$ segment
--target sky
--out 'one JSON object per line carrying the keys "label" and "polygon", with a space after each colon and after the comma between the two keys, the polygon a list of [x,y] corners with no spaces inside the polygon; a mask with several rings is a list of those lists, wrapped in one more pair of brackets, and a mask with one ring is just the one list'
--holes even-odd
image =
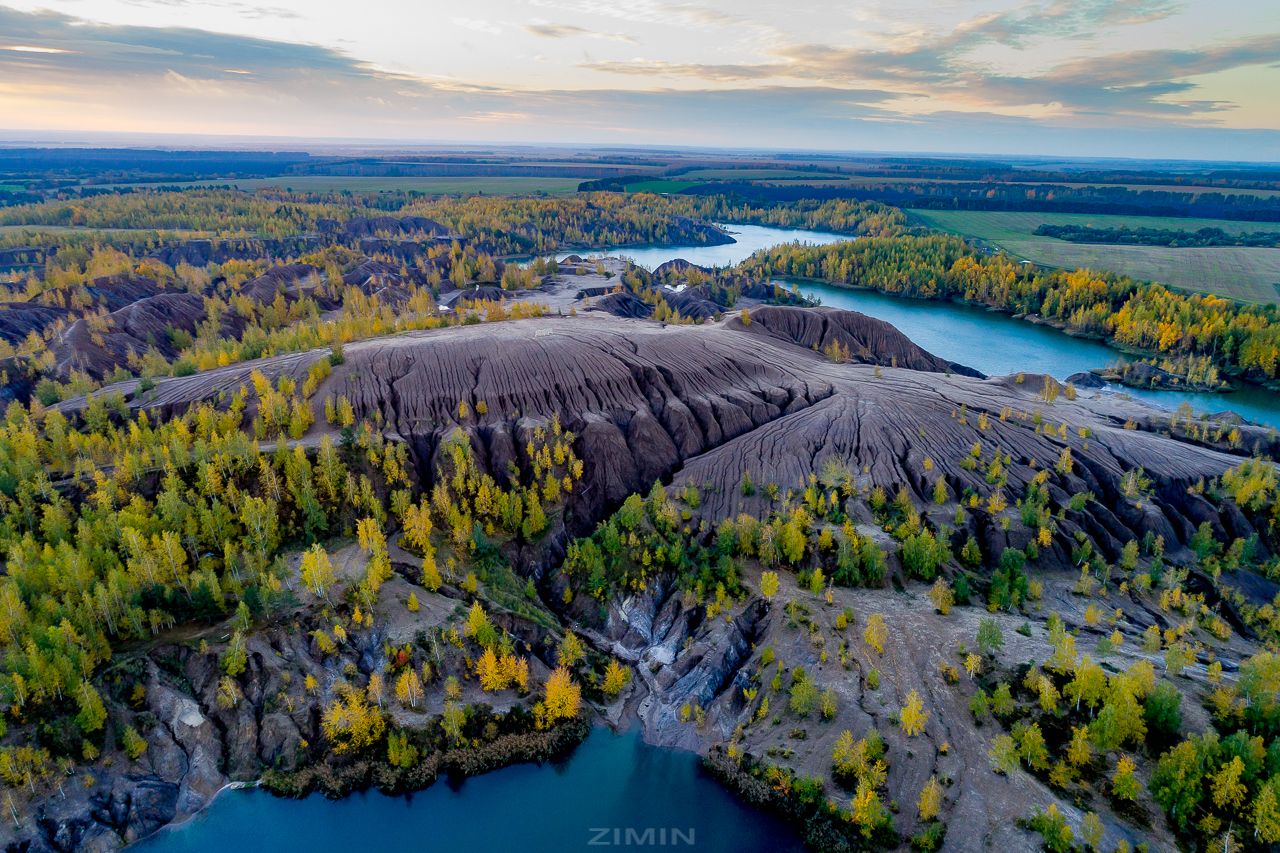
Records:
{"label": "sky", "polygon": [[0,0],[0,135],[11,140],[98,134],[138,134],[411,142],[509,142],[1101,156],[1280,161],[1280,0],[695,0],[686,3],[657,0],[265,0]]}

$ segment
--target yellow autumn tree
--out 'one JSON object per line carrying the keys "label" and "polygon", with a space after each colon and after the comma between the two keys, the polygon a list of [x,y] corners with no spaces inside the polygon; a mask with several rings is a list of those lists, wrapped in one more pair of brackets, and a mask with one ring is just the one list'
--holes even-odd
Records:
{"label": "yellow autumn tree", "polygon": [[922,733],[929,716],[929,712],[925,710],[919,693],[913,689],[908,695],[907,700],[900,713],[900,725],[905,734],[910,737]]}
{"label": "yellow autumn tree", "polygon": [[366,689],[366,694],[369,701],[381,708],[383,699],[384,687],[384,680],[381,672],[375,672],[370,675]]}
{"label": "yellow autumn tree", "polygon": [[602,688],[606,694],[612,697],[617,696],[630,680],[630,670],[622,665],[615,659],[611,659],[605,671]]}
{"label": "yellow autumn tree", "polygon": [[940,812],[942,801],[942,787],[936,776],[931,776],[921,791],[918,802],[918,811],[920,819],[924,821],[934,820]]}
{"label": "yellow autumn tree", "polygon": [[545,686],[546,692],[544,700],[534,707],[538,727],[545,730],[560,721],[576,716],[579,710],[581,698],[581,688],[573,680],[567,668],[563,665],[556,668],[549,676]]}
{"label": "yellow autumn tree", "polygon": [[573,667],[585,657],[585,649],[580,639],[572,632],[567,632],[559,645],[558,652],[558,662],[563,667]]}
{"label": "yellow autumn tree", "polygon": [[868,622],[863,634],[863,638],[867,645],[873,649],[879,654],[884,654],[884,645],[888,637],[887,627],[883,615],[879,613],[873,613],[868,617]]}
{"label": "yellow autumn tree", "polygon": [[484,635],[490,626],[486,612],[479,601],[475,601],[470,608],[464,630],[464,635],[469,638],[475,639]]}
{"label": "yellow autumn tree", "polygon": [[506,685],[506,681],[503,675],[497,656],[492,648],[487,648],[481,655],[476,663],[476,672],[483,690],[488,691],[495,691],[502,690]]}
{"label": "yellow autumn tree", "polygon": [[865,838],[870,838],[881,824],[887,819],[887,812],[876,789],[866,781],[859,783],[851,804],[851,820]]}
{"label": "yellow autumn tree", "polygon": [[425,556],[423,560],[422,573],[423,571],[423,586],[431,591],[438,591],[444,582],[433,556]]}
{"label": "yellow autumn tree", "polygon": [[322,717],[322,732],[332,744],[334,752],[358,751],[379,741],[385,729],[385,722],[381,711],[367,700],[363,692],[345,683],[340,689],[338,697],[324,711]]}
{"label": "yellow autumn tree", "polygon": [[529,671],[527,659],[508,654],[501,661],[505,676],[509,684],[513,686],[519,691],[524,692],[528,690],[528,679]]}
{"label": "yellow autumn tree", "polygon": [[416,671],[410,667],[405,670],[398,679],[396,685],[396,695],[401,704],[416,708],[418,703],[423,697],[423,689],[421,680]]}
{"label": "yellow autumn tree", "polygon": [[954,594],[951,587],[944,578],[939,576],[931,588],[929,595],[937,611],[944,616],[949,614],[954,603]]}
{"label": "yellow autumn tree", "polygon": [[328,554],[323,547],[318,544],[303,552],[300,563],[300,574],[303,585],[314,594],[321,597],[325,596],[328,589],[336,580],[336,574]]}
{"label": "yellow autumn tree", "polygon": [[476,671],[482,687],[486,691],[499,691],[513,686],[523,690],[527,688],[528,670],[528,661],[508,652],[499,655],[491,648],[486,648],[476,663]]}

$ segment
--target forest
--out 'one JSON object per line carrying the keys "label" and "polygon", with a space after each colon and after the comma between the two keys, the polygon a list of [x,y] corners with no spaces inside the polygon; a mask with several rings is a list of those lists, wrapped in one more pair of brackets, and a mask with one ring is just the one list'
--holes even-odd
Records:
{"label": "forest", "polygon": [[1039,236],[1047,236],[1072,242],[1129,245],[1201,247],[1224,246],[1280,247],[1280,233],[1261,231],[1244,234],[1228,234],[1219,228],[1202,228],[1195,231],[1145,228],[1085,227],[1041,224],[1034,233]]}
{"label": "forest", "polygon": [[701,184],[684,191],[696,195],[724,195],[756,204],[789,202],[803,198],[827,200],[842,199],[878,202],[895,206],[939,210],[982,210],[1141,215],[1175,217],[1196,217],[1265,222],[1280,222],[1280,195],[1247,195],[1195,190],[1160,190],[1116,185],[1076,186],[1049,184],[939,182],[867,184],[852,186],[795,186],[721,182]]}
{"label": "forest", "polygon": [[907,235],[820,246],[781,246],[755,256],[742,265],[745,273],[754,277],[793,276],[874,289],[919,298],[958,299],[1021,315],[1037,315],[1072,332],[1094,336],[1139,353],[1210,361],[1225,373],[1266,381],[1276,379],[1280,370],[1280,318],[1274,306],[1247,306],[1208,294],[1188,294],[1106,272],[1045,270],[1017,261],[1004,254],[983,254],[958,237]]}
{"label": "forest", "polygon": [[[0,209],[0,223],[37,228],[2,236],[12,260],[0,314],[6,398],[0,433],[0,698],[0,774],[16,837],[37,838],[47,825],[133,838],[175,818],[43,820],[54,797],[77,803],[183,764],[182,784],[259,780],[279,795],[415,790],[447,777],[566,754],[603,715],[642,703],[657,736],[700,753],[729,788],[788,817],[816,850],[942,849],[965,792],[1020,811],[1017,824],[1051,851],[1159,849],[1159,844],[1263,850],[1280,841],[1280,494],[1274,433],[1246,423],[1099,401],[1049,376],[966,377],[869,318],[810,311],[772,285],[779,277],[810,278],[919,298],[961,300],[1049,322],[1183,369],[1265,382],[1280,378],[1280,320],[1275,311],[1099,272],[1045,270],[910,226],[902,211],[875,201],[588,192],[570,198],[369,196],[205,189],[92,195]],[[722,242],[721,222],[833,230],[859,240],[773,247],[726,271],[674,264],[656,273],[607,259],[547,260],[557,249]],[[555,309],[544,301],[580,280],[592,295]],[[176,724],[189,712],[204,722],[200,741]]]}

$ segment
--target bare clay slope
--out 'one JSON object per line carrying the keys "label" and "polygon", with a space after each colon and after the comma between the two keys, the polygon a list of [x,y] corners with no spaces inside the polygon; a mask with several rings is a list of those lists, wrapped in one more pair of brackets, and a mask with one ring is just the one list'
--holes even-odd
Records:
{"label": "bare clay slope", "polygon": [[[903,485],[926,507],[938,477],[944,475],[951,495],[990,492],[984,469],[996,447],[1009,456],[1007,495],[1011,504],[1039,468],[1054,466],[1067,448],[1075,459],[1070,473],[1053,473],[1046,487],[1063,504],[1076,492],[1090,491],[1100,499],[1066,518],[1065,532],[1084,529],[1111,560],[1129,537],[1152,530],[1176,550],[1203,520],[1229,536],[1248,536],[1248,521],[1219,511],[1186,487],[1233,466],[1239,457],[1131,426],[1167,428],[1167,420],[1152,409],[1108,398],[1042,401],[1042,377],[1019,382],[957,375],[956,367],[921,350],[887,324],[855,313],[772,307],[758,312],[748,328],[736,319],[698,326],[670,326],[593,314],[448,328],[353,343],[313,399],[319,422],[305,442],[324,429],[321,400],[343,394],[361,418],[375,418],[410,445],[420,474],[429,476],[440,441],[455,429],[471,431],[490,471],[501,476],[535,426],[557,416],[577,434],[588,483],[574,498],[575,531],[589,527],[627,495],[677,473],[705,488],[703,516],[714,522],[745,509],[760,513],[767,497],[743,498],[738,487],[745,472],[756,483],[796,489],[831,459],[856,473],[860,485],[881,485],[892,495]],[[250,371],[304,378],[310,365],[328,353],[318,350],[171,379],[133,397],[133,406],[173,410],[247,386]],[[861,342],[859,354],[871,364],[834,364],[809,347],[833,336]],[[1140,508],[1118,499],[1124,472],[1141,467],[1154,482],[1155,495]],[[1016,524],[1011,533],[994,526],[974,530],[994,554],[1006,544],[1024,545],[1028,530]],[[978,443],[983,463],[971,471],[962,463]]]}
{"label": "bare clay slope", "polygon": [[[1010,505],[1038,470],[1051,470],[1046,486],[1058,507],[1087,491],[1098,499],[1062,515],[1053,545],[1042,549],[1038,568],[1070,567],[1073,533],[1083,530],[1110,562],[1125,542],[1148,531],[1164,536],[1170,556],[1183,552],[1197,525],[1207,521],[1222,540],[1251,535],[1249,520],[1210,503],[1187,487],[1232,467],[1241,457],[1167,436],[1168,416],[1112,397],[1042,400],[1043,377],[978,379],[924,352],[886,325],[856,313],[757,308],[749,327],[736,318],[697,326],[666,326],[599,313],[448,328],[354,343],[312,399],[320,421],[301,441],[314,444],[324,432],[322,400],[343,394],[357,413],[410,444],[420,476],[428,477],[442,439],[458,428],[469,432],[487,469],[501,477],[508,460],[520,457],[533,427],[557,417],[578,436],[575,450],[587,467],[564,524],[555,525],[538,550],[514,555],[519,570],[539,577],[545,601],[559,602],[564,580],[553,568],[568,534],[586,531],[633,491],[646,490],[657,477],[698,485],[701,498],[690,527],[743,513],[766,517],[774,508],[767,485],[800,489],[811,475],[840,467],[864,490],[876,484],[893,496],[901,487],[935,524],[954,524],[955,498],[969,488],[986,499],[992,489],[984,470],[997,448],[1005,457]],[[944,808],[950,850],[1030,849],[1030,840],[1012,821],[1056,796],[1021,771],[1008,779],[991,774],[985,757],[997,727],[976,727],[965,706],[972,687],[947,685],[937,665],[973,636],[980,611],[970,608],[948,622],[936,616],[918,588],[908,593],[839,589],[829,606],[812,594],[807,604],[826,635],[836,635],[835,616],[848,606],[858,633],[870,612],[885,612],[902,632],[881,659],[861,651],[849,668],[824,661],[807,632],[795,630],[781,608],[752,596],[719,618],[709,618],[666,579],[607,603],[605,617],[595,602],[565,612],[593,643],[633,665],[636,678],[626,701],[652,740],[706,752],[751,716],[741,699],[766,645],[838,692],[840,711],[801,743],[787,739],[788,726],[753,727],[745,745],[757,755],[785,745],[788,763],[808,773],[826,774],[833,741],[844,727],[861,737],[873,723],[889,736],[890,791],[907,804],[934,772],[958,781]],[[302,378],[328,350],[317,350],[163,381],[150,390],[122,384],[134,406],[168,412],[248,386],[251,371]],[[1006,526],[986,511],[974,511],[956,536],[974,534],[988,556],[1025,543],[1035,532],[1017,521]],[[897,734],[891,718],[909,690],[918,688],[933,711],[923,742]],[[1048,605],[1084,632],[1083,605],[1067,593],[1075,575],[1045,571]],[[1046,655],[1044,634],[1016,640],[1019,617],[1001,615],[1013,662]],[[1141,655],[1138,638],[1152,617],[1135,606],[1125,619],[1125,657]],[[1122,498],[1121,478],[1140,467],[1153,484],[1141,502]],[[837,339],[866,364],[836,364],[814,351]],[[1142,835],[1104,809],[1109,840]],[[681,723],[682,708],[705,708],[705,725]],[[931,501],[937,478],[944,477],[950,498],[942,508]],[[884,537],[869,517],[857,517],[860,531]],[[1159,823],[1147,832],[1162,846],[1172,842]],[[872,668],[884,672],[884,689],[867,686]],[[785,573],[786,598],[804,596]],[[744,473],[758,486],[753,493],[741,487]],[[983,464],[966,464],[977,444]],[[1075,823],[1081,811],[1060,802]],[[1073,464],[1059,464],[1068,448]]]}

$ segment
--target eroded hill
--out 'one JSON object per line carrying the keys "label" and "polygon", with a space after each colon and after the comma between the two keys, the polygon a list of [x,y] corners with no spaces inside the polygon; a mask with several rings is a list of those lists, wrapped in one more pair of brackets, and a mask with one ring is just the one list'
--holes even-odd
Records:
{"label": "eroded hill", "polygon": [[[1032,836],[1016,822],[1042,809],[1088,835],[1096,821],[1110,846],[1218,833],[1171,823],[1153,793],[1160,754],[1180,737],[1208,730],[1214,690],[1237,689],[1225,704],[1253,696],[1237,671],[1259,648],[1275,586],[1262,574],[1276,542],[1265,487],[1236,503],[1245,454],[1270,450],[1273,437],[1256,428],[1183,421],[1113,396],[1087,396],[1042,376],[985,378],[924,352],[886,324],[855,313],[772,307],[702,325],[664,325],[597,312],[413,332],[262,360],[149,383],[126,382],[57,407],[70,419],[160,422],[228,410],[263,442],[256,463],[207,462],[236,483],[261,468],[254,489],[298,510],[297,529],[311,531],[299,459],[314,465],[328,536],[358,534],[359,548],[335,541],[326,584],[296,551],[268,575],[295,597],[243,624],[212,612],[188,634],[164,628],[126,654],[126,675],[107,696],[111,715],[143,742],[103,744],[109,757],[69,799],[34,798],[35,825],[14,833],[39,847],[110,846],[195,810],[226,780],[268,776],[278,790],[420,787],[455,766],[478,769],[563,748],[556,728],[541,726],[561,667],[586,688],[586,699],[612,721],[638,720],[654,742],[702,750],[736,789],[796,816],[818,849],[895,847],[944,827],[947,849],[1029,848]],[[1094,721],[1149,711],[1168,689],[1180,698],[1179,718],[1106,731]],[[351,471],[330,508],[321,474],[338,457]],[[1131,799],[1114,779],[1132,756],[1142,790]],[[144,461],[122,456],[143,493],[158,489]],[[1056,760],[1080,736],[1092,743],[1087,760]],[[459,748],[457,713],[483,748]],[[569,631],[587,638],[587,648],[566,652]],[[344,710],[345,729],[329,726],[334,707]],[[117,412],[102,412],[102,400],[118,392]]]}

